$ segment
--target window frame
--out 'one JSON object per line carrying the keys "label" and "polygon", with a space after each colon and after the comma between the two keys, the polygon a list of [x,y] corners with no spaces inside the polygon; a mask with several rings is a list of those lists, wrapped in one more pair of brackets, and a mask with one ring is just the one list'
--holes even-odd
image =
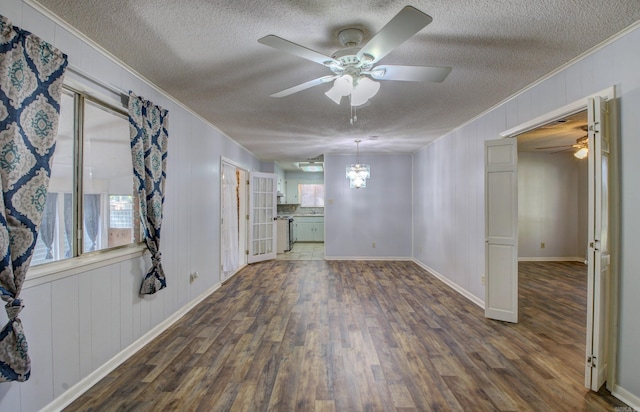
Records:
{"label": "window frame", "polygon": [[[83,225],[84,190],[83,185],[84,145],[84,137],[85,105],[90,104],[109,113],[128,120],[128,112],[125,98],[121,102],[121,107],[100,97],[82,85],[74,82],[65,80],[63,86],[63,93],[71,94],[73,101],[73,135],[72,139],[73,173],[71,186],[72,190],[71,225],[71,257],[37,264],[29,268],[27,279],[28,283],[40,284],[40,278],[48,278],[42,282],[51,281],[47,275],[55,275],[59,277],[69,276],[73,273],[63,274],[71,269],[75,269],[70,272],[82,271],[88,265],[99,267],[119,261],[127,260],[136,255],[141,256],[148,250],[142,238],[139,215],[139,203],[132,180],[131,184],[133,200],[133,237],[139,240],[123,245],[103,248],[95,251],[83,252],[83,243],[86,236]],[[106,195],[122,195],[122,193],[116,193]]]}
{"label": "window frame", "polygon": [[[298,183],[298,196],[300,207],[313,208],[323,208],[325,203],[325,199],[324,199],[326,192],[325,183],[313,183]],[[314,186],[314,195],[313,193],[314,205],[302,204],[303,195],[302,197],[303,190],[303,186]],[[317,186],[322,186],[323,195],[322,200],[323,205],[317,205],[316,203],[318,199],[317,192]]]}

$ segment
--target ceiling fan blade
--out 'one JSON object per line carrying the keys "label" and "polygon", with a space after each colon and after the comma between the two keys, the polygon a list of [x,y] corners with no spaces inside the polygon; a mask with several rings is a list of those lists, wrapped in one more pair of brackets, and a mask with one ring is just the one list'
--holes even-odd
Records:
{"label": "ceiling fan blade", "polygon": [[452,67],[425,66],[411,66],[389,65],[381,65],[373,68],[370,73],[372,78],[379,80],[413,81],[416,82],[442,82],[448,75],[452,71]]}
{"label": "ceiling fan blade", "polygon": [[259,43],[275,48],[288,53],[311,61],[320,64],[327,66],[331,64],[340,65],[338,61],[328,56],[326,56],[320,53],[284,39],[274,35],[268,35],[258,40]]}
{"label": "ceiling fan blade", "polygon": [[398,46],[411,37],[426,26],[432,21],[432,17],[411,6],[406,6],[395,16],[378,32],[366,43],[357,54],[360,59],[365,55],[370,55],[373,59],[373,63],[377,62]]}
{"label": "ceiling fan blade", "polygon": [[551,154],[555,154],[565,152],[571,149],[571,147],[570,147],[560,150],[549,153]]}
{"label": "ceiling fan blade", "polygon": [[340,76],[335,75],[333,76],[326,76],[309,81],[287,89],[271,95],[271,97],[277,97],[277,98],[289,96],[290,95],[310,88],[316,86],[330,82]]}
{"label": "ceiling fan blade", "polygon": [[557,145],[559,146],[555,146],[537,147],[536,150],[554,149],[559,148],[570,148],[574,146],[572,145]]}

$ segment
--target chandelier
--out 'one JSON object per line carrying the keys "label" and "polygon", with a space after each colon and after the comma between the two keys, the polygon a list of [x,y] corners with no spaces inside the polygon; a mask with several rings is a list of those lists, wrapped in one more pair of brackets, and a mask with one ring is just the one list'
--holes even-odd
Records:
{"label": "chandelier", "polygon": [[366,187],[366,179],[370,178],[370,165],[360,164],[359,161],[359,144],[362,140],[355,140],[357,147],[356,162],[355,164],[351,164],[346,167],[346,176],[350,181],[350,188],[355,188],[357,189]]}

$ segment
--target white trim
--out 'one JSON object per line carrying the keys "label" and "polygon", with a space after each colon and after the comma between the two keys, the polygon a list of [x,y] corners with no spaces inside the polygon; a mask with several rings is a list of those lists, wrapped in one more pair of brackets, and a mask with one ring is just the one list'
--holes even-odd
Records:
{"label": "white trim", "polygon": [[139,244],[87,254],[72,258],[33,266],[29,268],[25,282],[22,289],[28,289],[42,284],[51,282],[91,270],[102,267],[143,256],[149,253],[145,243],[139,243]]}
{"label": "white trim", "polygon": [[226,163],[230,165],[248,172],[252,171],[245,165],[243,165],[238,162],[221,155],[220,157],[221,161],[220,163],[220,167],[222,167],[222,163]]}
{"label": "white trim", "polygon": [[[111,60],[133,75],[137,77],[144,82],[150,87],[204,123],[210,126],[218,133],[257,159],[256,155],[224,132],[212,123],[191,109],[183,103],[155,84],[87,36],[45,7],[34,0],[21,0],[26,4],[39,12],[56,24],[68,31],[82,41],[86,43],[95,50]],[[120,92],[119,88],[105,83],[99,80],[98,85],[108,90]],[[96,79],[95,77],[75,66],[73,70],[82,76],[86,76],[89,80]]]}
{"label": "white trim", "polygon": [[[623,388],[618,385],[614,385],[611,391],[612,395],[627,404],[631,408],[628,412],[636,411],[640,411],[640,398],[627,390]],[[616,408],[616,410],[623,411],[629,410],[621,406],[620,408]]]}
{"label": "white trim", "polygon": [[485,307],[485,302],[454,282],[449,279],[436,271],[427,265],[423,263],[416,259],[412,259],[416,264],[447,285],[478,306],[484,311]]}
{"label": "white trim", "polygon": [[236,275],[243,269],[248,266],[247,264],[243,264],[239,267],[231,274],[225,279],[221,281],[221,285],[223,285],[227,283]]}
{"label": "white trim", "polygon": [[350,261],[377,261],[375,260],[384,261],[411,261],[414,259],[410,257],[388,257],[366,256],[325,256],[324,260],[335,260],[337,261],[341,260]]}
{"label": "white trim", "polygon": [[585,262],[585,257],[518,257],[518,262]]}
{"label": "white trim", "polygon": [[609,101],[613,100],[615,97],[615,89],[613,85],[596,93],[586,96],[550,112],[546,113],[526,122],[520,124],[498,134],[503,138],[512,137],[534,129],[538,127],[558,119],[587,109],[587,99],[597,97],[601,97]]}
{"label": "white trim", "polygon": [[219,288],[222,284],[218,283],[213,286],[177,311],[113,357],[74,385],[43,408],[41,411],[59,411],[66,407],[115,369],[175,323],[181,318]]}

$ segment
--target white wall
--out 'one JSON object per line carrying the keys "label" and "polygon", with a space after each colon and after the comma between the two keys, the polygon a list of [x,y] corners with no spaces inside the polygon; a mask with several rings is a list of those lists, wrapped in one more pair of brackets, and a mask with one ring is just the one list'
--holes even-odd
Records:
{"label": "white wall", "polygon": [[483,141],[498,138],[499,133],[613,85],[616,90],[616,104],[619,116],[616,135],[619,139],[616,153],[619,159],[620,179],[613,178],[619,181],[621,193],[619,203],[614,201],[613,216],[620,221],[621,234],[618,240],[620,286],[618,299],[620,311],[616,394],[640,405],[640,317],[640,275],[640,261],[637,257],[640,240],[640,216],[637,212],[640,202],[640,165],[635,154],[640,153],[640,75],[640,28],[593,53],[443,137],[414,154],[414,231],[413,242],[415,258],[480,300],[484,300],[485,291],[480,279],[484,272],[484,188]]}
{"label": "white wall", "polygon": [[[247,151],[174,101],[99,52],[50,19],[20,0],[3,0],[0,4],[0,13],[12,20],[13,24],[36,34],[48,41],[68,55],[70,64],[119,90],[130,90],[169,110],[169,136],[166,193],[161,245],[163,262],[168,287],[154,295],[141,298],[138,292],[143,275],[150,266],[149,257],[117,258],[107,264],[98,264],[57,274],[54,279],[27,280],[22,293],[26,306],[20,316],[24,324],[32,362],[32,376],[26,383],[0,383],[0,410],[29,411],[39,410],[135,341],[198,297],[219,286],[220,176],[220,155],[230,159],[249,170],[259,170],[259,161]],[[195,282],[189,283],[189,273],[200,273]],[[0,324],[6,323],[5,311],[0,311]]]}
{"label": "white wall", "polygon": [[[351,189],[345,175],[346,165],[356,162],[355,155],[325,155],[325,255],[329,258],[409,258],[411,254],[411,155],[359,155],[360,163],[370,164],[371,176],[364,189]],[[372,243],[376,243],[376,247],[372,248]]]}
{"label": "white wall", "polygon": [[[587,240],[579,235],[586,235],[586,231],[580,231],[579,228],[587,226],[587,215],[585,211],[588,207],[586,195],[582,200],[578,195],[587,193],[580,191],[580,181],[586,180],[586,163],[586,159],[580,160],[574,157],[572,152],[555,153],[555,154],[546,153],[518,152],[518,258],[585,258]],[[585,179],[580,178],[580,172],[585,174]],[[546,244],[544,248],[540,247],[542,243]]]}

